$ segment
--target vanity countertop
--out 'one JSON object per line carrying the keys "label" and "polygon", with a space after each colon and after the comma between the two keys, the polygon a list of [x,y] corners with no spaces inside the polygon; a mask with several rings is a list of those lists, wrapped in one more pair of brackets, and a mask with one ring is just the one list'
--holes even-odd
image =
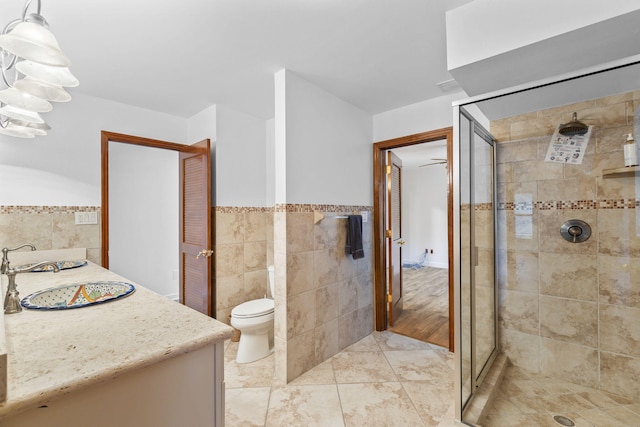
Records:
{"label": "vanity countertop", "polygon": [[[133,283],[137,289],[132,295],[114,301],[83,308],[53,311],[24,309],[21,313],[4,315],[7,356],[7,398],[0,405],[0,418],[44,405],[51,400],[90,385],[103,383],[129,372],[224,340],[232,336],[232,330],[229,326],[164,297],[95,264],[89,262],[87,266],[53,273],[25,273],[15,276],[21,298],[41,289],[85,281],[117,281]],[[2,276],[4,289],[7,277]]]}

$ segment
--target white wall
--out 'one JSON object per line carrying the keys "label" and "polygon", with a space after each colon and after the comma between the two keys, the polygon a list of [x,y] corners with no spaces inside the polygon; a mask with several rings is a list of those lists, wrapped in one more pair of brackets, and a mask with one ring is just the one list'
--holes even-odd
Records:
{"label": "white wall", "polygon": [[217,116],[216,120],[217,132],[215,144],[215,206],[221,206],[260,207],[267,206],[266,185],[267,168],[266,164],[267,148],[267,128],[265,120],[230,109],[217,104]]}
{"label": "white wall", "polygon": [[377,114],[373,116],[373,141],[381,141],[452,126],[453,122],[452,113],[452,102],[468,97],[464,92],[457,92],[429,100]]}
{"label": "white wall", "polygon": [[275,175],[276,171],[275,160],[275,119],[266,120],[266,156],[265,160],[266,164],[266,206],[275,206]]}
{"label": "white wall", "polygon": [[414,263],[420,261],[425,249],[433,249],[433,254],[429,254],[426,260],[429,266],[441,268],[448,268],[448,237],[447,202],[447,188],[448,184],[446,168],[442,165],[434,165],[428,167],[407,169],[403,167],[402,174],[402,222],[403,240],[407,241],[403,248],[403,263]]}
{"label": "white wall", "polygon": [[104,130],[177,142],[186,141],[187,129],[185,119],[81,94],[75,94],[69,103],[57,104],[52,112],[42,115],[52,128],[48,135],[31,139],[21,139],[0,135],[0,205],[70,206],[100,206],[100,131]]}
{"label": "white wall", "polygon": [[[276,155],[281,156],[282,143],[286,146],[286,203],[298,203],[360,205],[372,205],[372,116],[326,91],[310,83],[288,70],[282,70],[276,77]],[[277,107],[282,100],[277,97],[284,97],[284,113]],[[278,130],[284,123],[284,141],[280,140],[283,136]],[[280,77],[284,82],[277,82]],[[278,92],[284,90],[284,94]]]}
{"label": "white wall", "polygon": [[217,132],[216,134],[217,124],[217,105],[213,105],[198,113],[188,119],[188,144],[192,144],[205,139],[210,139],[212,143],[216,140]]}
{"label": "white wall", "polygon": [[287,76],[289,73],[285,70],[280,70],[274,74],[274,102],[275,104],[273,124],[274,130],[274,171],[274,196],[275,204],[283,204],[287,203],[287,185],[286,181],[287,171],[286,167],[287,163],[287,136],[286,132],[287,124],[287,105],[286,101],[287,97]]}
{"label": "white wall", "polygon": [[188,119],[188,143],[193,144],[205,139],[210,139],[211,149],[211,199],[213,204],[215,204],[216,196],[216,175],[215,152],[215,143],[217,136],[217,105],[212,105]]}
{"label": "white wall", "polygon": [[620,0],[605,2],[601,0],[537,0],[533,2],[527,2],[507,0],[475,0],[460,7],[450,10],[446,13],[447,27],[447,56],[449,70],[504,53],[612,18],[640,9],[638,0]]}
{"label": "white wall", "polygon": [[178,299],[179,239],[179,169],[178,152],[115,142],[109,142],[109,218],[110,270],[115,272],[171,299]]}

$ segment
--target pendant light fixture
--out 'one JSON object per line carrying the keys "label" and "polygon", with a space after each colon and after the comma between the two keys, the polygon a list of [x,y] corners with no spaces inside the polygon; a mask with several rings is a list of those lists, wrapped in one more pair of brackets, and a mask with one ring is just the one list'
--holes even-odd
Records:
{"label": "pendant light fixture", "polygon": [[0,69],[3,83],[7,87],[0,91],[0,134],[25,138],[32,138],[38,135],[45,135],[49,127],[38,114],[53,110],[50,102],[67,102],[72,98],[62,87],[78,87],[78,81],[69,70],[70,61],[62,52],[54,35],[49,31],[47,22],[41,14],[41,0],[35,0],[35,13],[28,13],[32,0],[27,0],[20,18],[8,23],[0,35]]}

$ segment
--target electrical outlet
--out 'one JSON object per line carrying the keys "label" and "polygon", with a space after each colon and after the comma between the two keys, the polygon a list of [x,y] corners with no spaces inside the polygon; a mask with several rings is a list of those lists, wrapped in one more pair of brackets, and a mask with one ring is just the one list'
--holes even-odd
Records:
{"label": "electrical outlet", "polygon": [[430,249],[430,254],[433,254],[433,249]]}
{"label": "electrical outlet", "polygon": [[429,253],[429,249],[427,249],[429,248],[425,249],[425,253],[428,254]]}

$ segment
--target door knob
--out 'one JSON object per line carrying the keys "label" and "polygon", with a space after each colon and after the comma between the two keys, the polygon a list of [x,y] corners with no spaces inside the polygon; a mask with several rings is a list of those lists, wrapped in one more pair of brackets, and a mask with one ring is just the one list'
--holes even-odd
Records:
{"label": "door knob", "polygon": [[199,256],[208,257],[206,258],[211,257],[211,256],[214,252],[213,250],[207,249],[203,249],[197,254],[196,258],[198,259],[201,257]]}
{"label": "door knob", "polygon": [[403,240],[399,240],[398,243],[400,245],[404,245],[406,242]]}

